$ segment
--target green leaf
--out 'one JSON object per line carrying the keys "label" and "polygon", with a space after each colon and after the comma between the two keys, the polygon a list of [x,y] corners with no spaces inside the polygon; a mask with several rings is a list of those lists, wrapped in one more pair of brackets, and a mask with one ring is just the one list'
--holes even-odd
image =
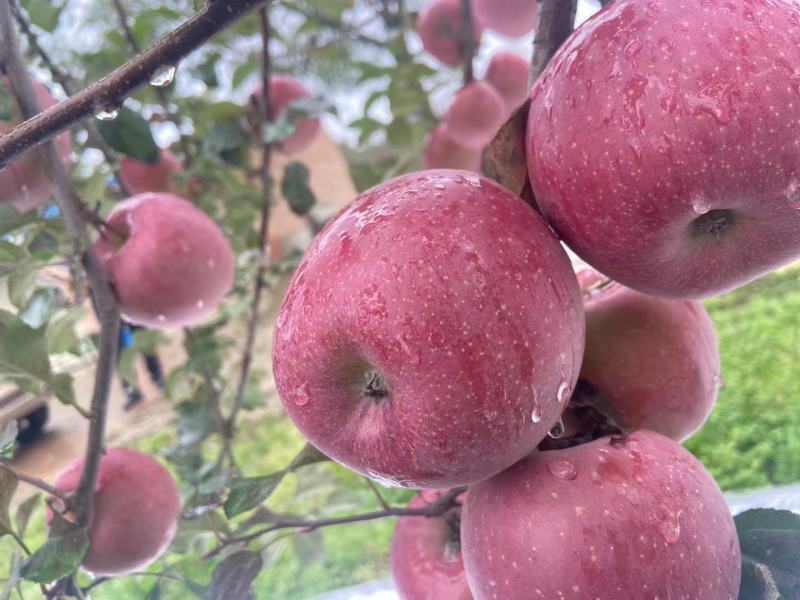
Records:
{"label": "green leaf", "polygon": [[29,378],[50,382],[51,373],[46,341],[43,329],[34,329],[8,311],[0,310],[0,373],[4,373],[15,378]]}
{"label": "green leaf", "polygon": [[30,517],[37,507],[42,495],[37,493],[24,500],[18,507],[16,513],[16,522],[18,533],[21,538],[24,536]]}
{"label": "green leaf", "polygon": [[102,137],[114,150],[131,157],[149,163],[154,163],[158,161],[160,155],[160,151],[154,140],[149,124],[140,116],[130,109],[123,107],[116,119],[109,121],[97,121],[96,125]]}
{"label": "green leaf", "polygon": [[11,458],[14,452],[16,443],[16,439],[18,432],[18,426],[16,421],[8,421],[0,430],[0,457],[7,458]]}
{"label": "green leaf", "polygon": [[50,354],[63,353],[71,353],[76,355],[80,355],[80,341],[76,333],[75,328],[77,324],[85,315],[85,310],[81,307],[77,307],[64,312],[57,317],[51,320],[48,324],[46,334]]}
{"label": "green leaf", "polygon": [[331,459],[309,443],[307,443],[296,456],[293,460],[289,467],[289,471],[293,471],[301,467],[313,464],[330,461]]}
{"label": "green leaf", "polygon": [[89,547],[89,538],[85,529],[67,521],[55,512],[50,536],[46,543],[34,553],[22,567],[21,574],[23,578],[38,583],[48,583],[72,572],[79,566]]}
{"label": "green leaf", "polygon": [[247,78],[259,69],[259,63],[254,60],[246,60],[237,66],[232,77],[232,85],[235,89]]}
{"label": "green leaf", "polygon": [[62,293],[59,289],[52,287],[39,289],[34,292],[24,309],[20,313],[20,317],[26,324],[37,329],[48,322],[51,317],[64,305],[64,298]]}
{"label": "green leaf", "polygon": [[763,598],[777,598],[776,594],[780,593],[780,598],[793,598],[800,597],[800,530],[800,516],[789,511],[768,509],[755,509],[744,512],[735,518],[742,554],[742,579],[739,600],[751,600]]}
{"label": "green leaf", "polygon": [[292,538],[292,542],[295,553],[301,566],[308,566],[315,562],[319,562],[325,556],[324,538],[320,529],[305,533],[299,533]]}
{"label": "green leaf", "polygon": [[76,400],[72,374],[64,372],[66,373],[60,373],[52,377],[52,384],[53,391],[57,398],[62,404],[69,405],[76,405]]}
{"label": "green leaf", "polygon": [[310,175],[308,168],[301,162],[293,161],[286,165],[281,186],[282,193],[293,212],[301,216],[306,215],[316,202],[316,198],[309,185]]}
{"label": "green leaf", "polygon": [[58,25],[60,15],[64,7],[64,1],[48,0],[22,0],[21,4],[25,9],[31,22],[48,32],[52,32]]}
{"label": "green leaf", "polygon": [[214,88],[218,86],[219,82],[216,70],[216,65],[220,58],[219,53],[211,53],[202,64],[192,69],[192,73],[202,81],[210,88]]}
{"label": "green leaf", "polygon": [[284,470],[261,477],[237,478],[231,480],[228,485],[230,492],[224,504],[224,512],[229,519],[248,511],[256,507],[267,499],[278,486],[288,471]]}
{"label": "green leaf", "polygon": [[8,279],[8,290],[9,298],[13,305],[21,309],[25,307],[32,288],[36,280],[38,273],[37,269],[29,267],[25,267],[11,274]]}
{"label": "green leaf", "polygon": [[159,582],[155,582],[157,583],[153,586],[143,600],[160,600],[161,597],[160,584]]}
{"label": "green leaf", "polygon": [[0,468],[0,537],[13,533],[9,512],[9,507],[12,499],[17,487],[18,480],[15,474],[11,471],[5,468]]}
{"label": "green leaf", "polygon": [[0,237],[37,221],[37,214],[33,211],[29,211],[25,213],[21,213],[15,208],[8,204],[0,204]]}
{"label": "green leaf", "polygon": [[218,565],[213,574],[209,595],[211,600],[242,600],[250,594],[253,583],[263,567],[263,560],[260,554],[252,551],[239,551],[227,557]]}

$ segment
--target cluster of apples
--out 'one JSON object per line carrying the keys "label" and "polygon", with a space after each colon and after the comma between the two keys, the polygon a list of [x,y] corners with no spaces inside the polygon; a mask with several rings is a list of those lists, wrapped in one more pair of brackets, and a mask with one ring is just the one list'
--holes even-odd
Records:
{"label": "cluster of apples", "polygon": [[[391,566],[404,599],[696,598],[730,600],[738,596],[742,560],[733,520],[714,478],[679,443],[702,425],[714,404],[722,380],[714,328],[699,299],[733,289],[800,256],[800,6],[783,0],[731,0],[723,6],[704,0],[615,0],[573,34],[533,87],[527,134],[527,162],[536,208],[493,181],[464,170],[429,170],[397,177],[362,194],[319,235],[295,273],[279,313],[273,348],[274,375],[286,412],[311,443],[352,470],[387,484],[426,490],[411,505],[422,506],[444,489],[467,486],[462,512],[437,519],[402,518],[397,526]],[[561,241],[600,271],[574,273]]]}
{"label": "cluster of apples", "polygon": [[[431,131],[425,143],[422,163],[426,169],[455,168],[478,172],[480,166],[482,149],[490,142],[507,118],[526,100],[529,90],[528,80],[529,62],[512,52],[498,52],[492,56],[483,80],[470,81],[458,91],[439,124]],[[417,29],[426,51],[447,66],[456,66],[471,58],[466,55],[464,44],[465,19],[462,10],[461,0],[433,0],[419,14]],[[512,18],[508,7],[503,6],[499,12],[488,2],[473,2],[472,13],[472,38],[476,46],[480,44],[485,25],[500,32],[515,36],[527,34],[534,28],[538,19],[538,2],[515,2],[522,7],[520,21]]]}

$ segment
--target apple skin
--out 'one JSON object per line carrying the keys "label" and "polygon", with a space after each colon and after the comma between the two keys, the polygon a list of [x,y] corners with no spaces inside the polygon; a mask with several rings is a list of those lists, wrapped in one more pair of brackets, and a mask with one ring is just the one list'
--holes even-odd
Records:
{"label": "apple skin", "polygon": [[779,0],[734,1],[721,5],[705,0],[616,0],[573,33],[533,88],[527,136],[529,173],[539,208],[560,236],[584,260],[616,281],[641,292],[680,299],[707,297],[738,287],[798,257],[800,250],[800,120],[794,118],[800,98],[800,84],[795,67],[800,63],[800,5]]}
{"label": "apple skin", "polygon": [[[52,196],[53,188],[42,163],[35,151],[28,151],[11,163],[6,170],[0,173],[0,203],[9,203],[21,212],[26,212],[44,204]],[[44,85],[32,79],[35,94],[41,109],[46,109],[56,104],[56,100]],[[61,161],[66,163],[70,161],[71,143],[69,132],[65,132],[53,138]],[[15,100],[12,100],[10,120],[0,120],[0,134],[6,133],[24,120]],[[0,93],[12,95],[11,88],[7,77],[1,77],[0,82]]]}
{"label": "apple skin", "polygon": [[507,110],[509,114],[522,105],[529,96],[531,87],[528,83],[531,63],[513,52],[498,52],[492,56],[484,79],[494,87],[506,102]]}
{"label": "apple skin", "polygon": [[[444,517],[401,517],[398,521],[393,535],[390,554],[392,574],[400,600],[472,600],[464,569],[460,545],[460,537]],[[410,501],[408,508],[422,508],[438,500],[443,492],[427,489]],[[463,502],[463,494],[458,498]]]}
{"label": "apple skin", "polygon": [[171,328],[193,324],[215,309],[233,283],[235,260],[228,241],[214,221],[189,201],[168,193],[149,193],[135,196],[116,205],[107,220],[113,229],[128,236],[121,245],[110,234],[97,240],[94,246],[112,281],[125,318],[135,324],[157,328]]}
{"label": "apple skin", "polygon": [[159,192],[176,193],[176,188],[174,182],[174,176],[183,170],[181,162],[175,154],[167,149],[161,149],[158,161],[150,163],[126,156],[120,160],[120,175],[129,192],[134,195],[150,192]]}
{"label": "apple skin", "polygon": [[537,26],[539,19],[539,0],[473,0],[475,15],[484,23],[486,27],[504,35],[512,37],[518,37],[528,34]]}
{"label": "apple skin", "polygon": [[[283,75],[272,75],[270,79],[269,97],[270,101],[269,114],[271,121],[278,119],[291,102],[302,99],[312,97],[312,93],[300,82],[291,76]],[[311,145],[320,133],[320,122],[318,118],[301,118],[296,121],[294,133],[286,139],[275,145],[282,152],[289,155],[300,153]],[[259,99],[263,94],[263,86],[259,86],[251,96],[251,105],[258,106]]]}
{"label": "apple skin", "polygon": [[461,146],[479,151],[491,141],[510,114],[504,99],[500,94],[491,84],[484,81],[472,81],[460,89],[456,94],[442,121],[442,126],[448,137]]}
{"label": "apple skin", "polygon": [[[156,560],[169,546],[177,531],[181,505],[179,491],[171,473],[153,457],[144,453],[124,448],[111,448],[103,455],[94,495],[93,515],[89,530],[90,548],[83,561],[83,567],[97,576],[117,576],[141,570]],[[77,489],[83,469],[84,459],[78,459],[59,475],[54,488],[65,493],[74,493]]]}
{"label": "apple skin", "polygon": [[273,370],[279,395],[289,416],[308,440],[327,455],[355,471],[387,484],[421,488],[447,488],[482,480],[513,464],[533,449],[558,420],[576,380],[583,352],[584,324],[579,287],[565,252],[536,212],[510,191],[474,173],[453,170],[431,170],[400,176],[363,193],[318,235],[292,279],[278,316],[273,347]]}
{"label": "apple skin", "polygon": [[470,171],[479,172],[481,164],[481,152],[461,145],[452,139],[442,125],[437,125],[430,133],[425,142],[422,161],[425,169],[438,169],[442,168],[459,169]]}
{"label": "apple skin", "polygon": [[[586,347],[579,380],[588,383],[598,394],[588,398],[602,404],[595,407],[611,418],[624,431],[646,429],[658,432],[680,442],[700,428],[714,407],[720,383],[720,356],[713,322],[701,302],[692,300],[676,301],[645,295],[614,282],[598,290],[585,293],[584,305],[586,317]],[[579,273],[578,279],[583,284],[591,273]]]}
{"label": "apple skin", "polygon": [[[463,32],[463,18],[460,0],[433,0],[418,13],[417,30],[425,50],[444,64],[453,67],[457,66],[464,61],[464,53],[462,48]],[[473,18],[473,38],[478,46],[482,37],[483,29],[480,20]]]}
{"label": "apple skin", "polygon": [[534,454],[502,473],[469,489],[462,513],[462,546],[468,581],[476,599],[517,600],[575,598],[598,600],[687,598],[709,600],[737,600],[741,570],[740,550],[734,523],[721,491],[700,462],[674,441],[654,432],[637,431],[622,439],[603,438],[568,449]]}

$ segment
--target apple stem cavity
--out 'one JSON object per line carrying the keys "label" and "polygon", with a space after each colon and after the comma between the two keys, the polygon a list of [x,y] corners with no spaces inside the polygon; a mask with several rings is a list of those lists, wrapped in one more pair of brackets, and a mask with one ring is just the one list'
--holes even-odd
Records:
{"label": "apple stem cavity", "polygon": [[701,215],[692,221],[690,225],[693,237],[700,238],[711,236],[718,241],[728,232],[734,228],[738,219],[736,214],[733,210],[727,209],[713,209]]}

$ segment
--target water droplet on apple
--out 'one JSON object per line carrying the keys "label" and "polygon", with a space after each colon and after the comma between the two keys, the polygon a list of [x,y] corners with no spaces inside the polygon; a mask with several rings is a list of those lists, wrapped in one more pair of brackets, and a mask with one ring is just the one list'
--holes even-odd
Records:
{"label": "water droplet on apple", "polygon": [[715,374],[712,379],[712,383],[715,389],[719,389],[723,387],[724,387],[725,383],[723,378],[722,378],[720,374]]}
{"label": "water droplet on apple", "polygon": [[787,188],[785,193],[787,199],[792,207],[796,209],[800,209],[800,179],[793,179],[789,184]]}
{"label": "water droplet on apple", "polygon": [[658,528],[661,535],[667,543],[675,543],[679,541],[681,534],[681,527],[679,519],[680,513],[674,514],[665,509],[660,509],[658,515],[659,523]]}
{"label": "water droplet on apple", "polygon": [[491,422],[495,421],[498,415],[497,411],[495,410],[489,410],[484,413],[486,419]]}
{"label": "water droplet on apple", "polygon": [[559,403],[564,402],[570,397],[571,393],[570,387],[567,381],[563,380],[560,385],[557,392],[557,399]]}
{"label": "water droplet on apple", "polygon": [[117,118],[120,112],[120,107],[112,104],[108,104],[100,107],[95,113],[96,118],[102,121],[112,121]]}
{"label": "water droplet on apple", "polygon": [[442,183],[437,183],[432,186],[437,190],[441,190],[439,191],[445,190],[446,186]]}
{"label": "water droplet on apple", "polygon": [[311,398],[308,387],[308,383],[304,383],[296,389],[293,399],[295,404],[298,406],[305,406],[310,402]]}
{"label": "water droplet on apple", "polygon": [[403,487],[401,483],[397,480],[385,475],[372,470],[368,468],[367,474],[370,479],[372,479],[384,487],[391,488]]}
{"label": "water droplet on apple", "polygon": [[548,469],[553,476],[565,481],[571,481],[577,479],[577,471],[575,467],[571,462],[564,460],[558,460],[548,464]]}
{"label": "water droplet on apple", "polygon": [[202,300],[198,300],[196,303],[196,307],[199,309],[203,309],[205,305],[204,301]]}
{"label": "water droplet on apple", "polygon": [[558,439],[562,437],[565,431],[565,427],[562,419],[559,420],[548,433],[548,436],[553,439]]}
{"label": "water droplet on apple", "polygon": [[542,412],[541,406],[538,404],[534,404],[533,411],[532,409],[531,419],[534,424],[537,424],[541,422],[543,417]]}
{"label": "water droplet on apple", "polygon": [[703,194],[698,192],[691,195],[691,202],[693,210],[696,214],[701,215],[705,214],[709,212],[711,208],[711,204],[709,199]]}
{"label": "water droplet on apple", "polygon": [[173,65],[167,65],[158,69],[153,75],[150,80],[150,84],[156,87],[164,87],[170,85],[174,80],[176,72],[176,67]]}
{"label": "water droplet on apple", "polygon": [[397,336],[397,339],[402,349],[408,356],[416,367],[421,364],[421,354],[419,350],[410,345],[410,336]]}
{"label": "water droplet on apple", "polygon": [[209,259],[206,264],[209,269],[213,269],[215,265],[215,261],[213,259]]}
{"label": "water droplet on apple", "polygon": [[157,320],[160,322],[164,322],[166,321],[166,317],[164,314],[161,314],[157,315]]}

